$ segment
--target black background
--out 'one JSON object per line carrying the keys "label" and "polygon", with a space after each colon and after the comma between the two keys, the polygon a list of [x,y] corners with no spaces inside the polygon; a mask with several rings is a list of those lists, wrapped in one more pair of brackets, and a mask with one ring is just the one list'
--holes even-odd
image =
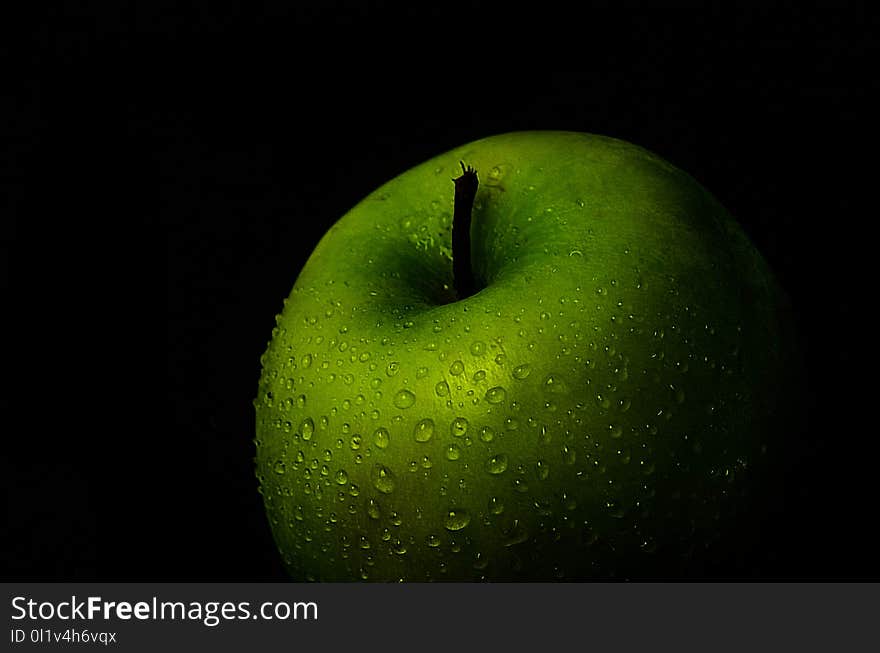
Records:
{"label": "black background", "polygon": [[880,578],[872,533],[876,509],[877,433],[872,423],[870,302],[876,295],[870,272],[873,168],[865,105],[876,89],[874,16],[826,10],[573,9],[456,2],[396,11],[367,3],[311,6],[249,3],[243,8],[153,3],[98,8],[87,3],[59,4],[34,20],[13,22],[23,40],[5,42],[7,130],[5,180],[10,206],[1,231],[10,263],[3,272],[6,337],[3,479],[9,487],[4,580],[284,580],[253,478],[253,399],[259,374],[259,360],[278,312],[304,261],[326,229],[369,191],[424,159],[482,136],[520,129],[566,129],[611,135],[644,146],[691,173],[732,211],[775,270],[797,306],[810,380],[809,431],[791,452],[786,509],[766,524],[765,550],[737,576],[769,578]]}

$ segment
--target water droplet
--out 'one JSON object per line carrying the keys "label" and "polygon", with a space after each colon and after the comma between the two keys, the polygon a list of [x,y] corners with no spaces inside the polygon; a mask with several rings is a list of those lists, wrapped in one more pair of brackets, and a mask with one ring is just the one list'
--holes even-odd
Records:
{"label": "water droplet", "polygon": [[310,440],[314,432],[315,428],[314,421],[310,418],[305,418],[300,425],[300,432],[302,439],[306,441]]}
{"label": "water droplet", "polygon": [[534,507],[540,516],[547,517],[552,516],[553,512],[552,505],[549,501],[535,500],[534,503]]}
{"label": "water droplet", "polygon": [[427,367],[421,367],[417,369],[416,376],[417,379],[421,379],[425,377],[428,373],[429,371]]}
{"label": "water droplet", "polygon": [[375,499],[371,498],[367,501],[367,513],[370,518],[375,520],[379,519],[381,515],[381,511],[379,506]]}
{"label": "water droplet", "polygon": [[[552,438],[550,430],[548,430],[546,425],[541,425],[541,431],[539,437],[539,442],[543,445],[547,445],[551,442]],[[530,418],[530,424],[532,424],[532,420]]]}
{"label": "water droplet", "polygon": [[470,353],[474,356],[481,356],[485,353],[486,345],[481,341],[475,341],[470,348]]}
{"label": "water droplet", "polygon": [[469,423],[467,419],[463,417],[456,417],[451,424],[451,434],[456,437],[462,437],[466,434],[468,429]]}
{"label": "water droplet", "polygon": [[490,497],[488,504],[488,509],[490,514],[495,515],[501,514],[504,510],[504,505],[502,501],[497,497]]}
{"label": "water droplet", "polygon": [[395,485],[395,477],[391,470],[387,467],[377,463],[373,468],[371,472],[371,479],[373,484],[376,489],[385,494],[391,493],[394,489]]}
{"label": "water droplet", "polygon": [[617,499],[613,498],[606,499],[606,507],[612,517],[619,519],[625,517],[625,512],[621,504]]}
{"label": "water droplet", "polygon": [[546,377],[543,385],[545,392],[552,394],[562,394],[567,392],[567,385],[563,379],[557,375],[551,374]]}
{"label": "water droplet", "polygon": [[486,466],[486,470],[489,474],[496,475],[501,474],[507,470],[509,462],[508,456],[505,454],[497,454],[488,459]]}
{"label": "water droplet", "polygon": [[542,460],[538,460],[536,463],[536,473],[538,478],[543,481],[547,479],[549,475],[549,466],[546,462]]}
{"label": "water droplet", "polygon": [[503,543],[505,547],[513,546],[527,541],[530,538],[528,532],[518,519],[514,519],[510,527],[503,530]]}
{"label": "water droplet", "polygon": [[427,545],[432,548],[440,547],[440,538],[433,534],[429,534],[426,539]]}
{"label": "water droplet", "polygon": [[450,531],[457,531],[466,527],[470,521],[470,515],[466,510],[458,508],[454,508],[449,510],[444,521],[444,527]]}
{"label": "water droplet", "polygon": [[450,374],[454,376],[461,375],[464,371],[464,366],[461,360],[455,360],[451,365],[449,369]]}
{"label": "water droplet", "polygon": [[514,368],[512,374],[515,379],[519,380],[523,380],[527,378],[531,372],[531,366],[528,364],[523,364]]}
{"label": "water droplet", "polygon": [[488,443],[495,439],[495,432],[493,428],[489,426],[485,426],[480,429],[480,434],[479,436],[481,441]]}
{"label": "water droplet", "polygon": [[399,372],[400,364],[396,361],[391,361],[387,366],[386,371],[386,375],[390,377],[394,376]]}
{"label": "water droplet", "polygon": [[487,374],[485,370],[479,370],[474,374],[473,379],[475,383],[477,383],[481,382],[486,379]]}
{"label": "water droplet", "polygon": [[448,385],[446,381],[442,381],[437,383],[435,387],[435,391],[438,396],[444,397],[449,395],[450,390]]}
{"label": "water droplet", "polygon": [[432,419],[428,418],[424,418],[417,423],[414,428],[414,437],[417,442],[428,442],[433,436],[435,428],[435,425]]}
{"label": "water droplet", "polygon": [[348,482],[348,477],[347,473],[343,470],[338,470],[335,476],[335,480],[337,484],[342,485],[346,485]]}
{"label": "water droplet", "polygon": [[301,357],[300,365],[304,368],[309,368],[312,363],[312,357],[310,354],[306,354]]}
{"label": "water droplet", "polygon": [[446,450],[446,458],[451,461],[454,461],[459,459],[461,455],[461,450],[458,445],[453,443],[448,446]]}
{"label": "water droplet", "polygon": [[562,449],[562,458],[564,463],[569,465],[573,465],[576,461],[577,455],[575,449],[565,445]]}
{"label": "water droplet", "polygon": [[641,550],[646,553],[654,553],[657,548],[657,544],[655,540],[649,536],[641,542],[640,547]]}
{"label": "water droplet", "polygon": [[609,435],[614,439],[618,439],[622,437],[623,431],[622,427],[618,425],[609,424]]}
{"label": "water droplet", "polygon": [[286,470],[285,464],[283,460],[278,460],[274,465],[273,469],[275,473],[281,475],[285,474]]}
{"label": "water droplet", "polygon": [[396,407],[400,409],[406,409],[412,406],[416,400],[415,394],[409,390],[403,389],[395,394],[393,402]]}
{"label": "water droplet", "polygon": [[384,427],[380,427],[376,429],[373,435],[373,441],[376,447],[380,449],[386,449],[390,442],[390,434],[388,430]]}
{"label": "water droplet", "polygon": [[485,397],[487,402],[491,404],[499,404],[503,402],[506,398],[506,390],[500,386],[496,386],[488,390]]}

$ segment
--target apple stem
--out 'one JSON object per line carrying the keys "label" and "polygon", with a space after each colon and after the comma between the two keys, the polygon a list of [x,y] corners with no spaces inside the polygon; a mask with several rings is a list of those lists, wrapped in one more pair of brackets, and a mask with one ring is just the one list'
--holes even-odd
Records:
{"label": "apple stem", "polygon": [[457,295],[460,300],[468,297],[474,294],[476,290],[471,262],[471,241],[470,234],[472,209],[479,182],[475,169],[460,162],[463,173],[460,177],[453,179],[455,186],[453,223],[452,230],[452,248],[454,285]]}

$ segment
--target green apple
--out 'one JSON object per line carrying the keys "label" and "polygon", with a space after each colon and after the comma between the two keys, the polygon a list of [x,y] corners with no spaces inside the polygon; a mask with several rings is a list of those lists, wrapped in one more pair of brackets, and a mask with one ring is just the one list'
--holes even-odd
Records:
{"label": "green apple", "polygon": [[[323,237],[299,275],[263,357],[256,407],[257,478],[275,539],[289,573],[296,579],[385,581],[571,579],[618,574],[674,575],[725,538],[750,506],[768,456],[778,445],[778,421],[792,401],[787,386],[791,371],[786,302],[765,262],[721,204],[690,176],[648,151],[616,139],[571,132],[522,132],[494,136],[468,144],[420,164],[377,189],[342,217]],[[461,160],[475,168],[480,182],[473,205],[469,252],[452,250],[453,194]],[[471,254],[475,293],[461,298],[453,282],[453,258]]]}

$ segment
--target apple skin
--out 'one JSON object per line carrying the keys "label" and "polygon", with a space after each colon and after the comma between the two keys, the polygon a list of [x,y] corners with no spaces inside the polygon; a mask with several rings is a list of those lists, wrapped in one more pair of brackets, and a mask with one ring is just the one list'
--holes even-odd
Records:
{"label": "apple skin", "polygon": [[[532,580],[691,575],[707,551],[720,551],[757,502],[782,440],[778,432],[797,399],[792,378],[796,366],[786,302],[765,262],[726,210],[691,177],[650,152],[620,140],[572,132],[520,132],[494,136],[462,146],[410,169],[370,194],[327,232],[300,273],[263,357],[256,407],[256,472],[276,544],[293,579],[327,581]],[[454,177],[460,174],[460,160],[476,168],[481,182],[474,206],[471,250],[480,292],[458,302],[452,289],[451,232]]]}

